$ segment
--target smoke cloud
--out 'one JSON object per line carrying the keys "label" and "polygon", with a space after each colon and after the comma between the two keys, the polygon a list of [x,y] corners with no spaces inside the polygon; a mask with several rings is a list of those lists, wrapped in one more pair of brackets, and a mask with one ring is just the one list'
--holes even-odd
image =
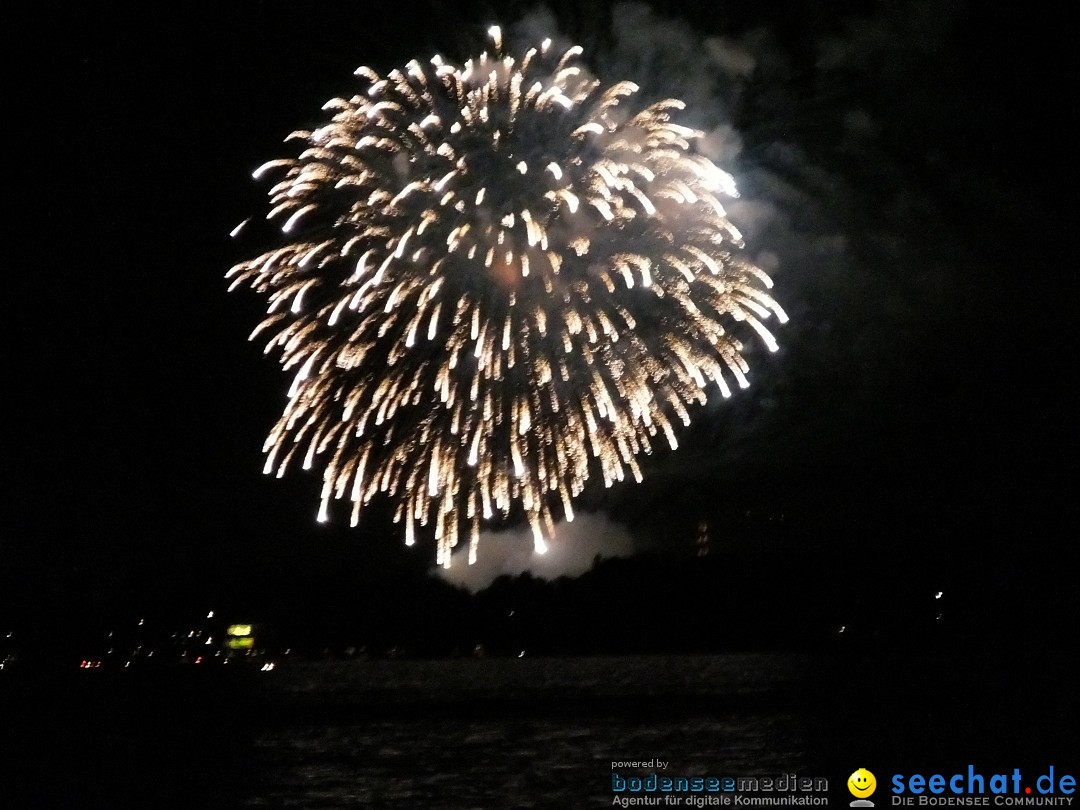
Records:
{"label": "smoke cloud", "polygon": [[561,522],[556,526],[554,535],[547,540],[548,550],[543,556],[534,552],[531,532],[528,527],[481,534],[478,561],[470,566],[467,561],[467,548],[454,553],[450,569],[439,569],[439,573],[448,581],[474,592],[481,590],[502,575],[518,575],[526,571],[543,579],[554,579],[561,576],[577,576],[590,569],[595,559],[630,556],[639,550],[627,530],[602,514],[582,514],[571,523]]}

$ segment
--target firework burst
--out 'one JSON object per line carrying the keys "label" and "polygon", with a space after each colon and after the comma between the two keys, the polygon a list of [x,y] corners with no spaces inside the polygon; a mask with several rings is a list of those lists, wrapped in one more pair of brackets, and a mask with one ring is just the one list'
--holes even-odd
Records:
{"label": "firework burst", "polygon": [[360,67],[363,93],[326,103],[331,120],[314,130],[292,133],[304,146],[297,158],[271,161],[255,172],[279,171],[267,218],[281,223],[281,245],[231,269],[232,287],[247,283],[269,299],[268,314],[251,337],[269,332],[267,351],[280,350],[282,367],[295,373],[285,410],[266,440],[266,471],[280,475],[294,462],[323,469],[320,521],[334,500],[350,500],[354,526],[362,507],[381,492],[388,497],[411,545],[420,526],[433,525],[439,563],[447,566],[458,541],[468,537],[473,561],[481,524],[523,510],[541,553],[558,514],[573,519],[573,502],[593,474],[607,484],[642,475],[637,458],[662,440],[675,449],[678,424],[685,425],[712,385],[728,397],[731,382],[745,388],[747,367],[735,328],[752,330],[773,351],[777,344],[763,322],[786,315],[767,292],[772,282],[744,256],[740,235],[726,217],[721,200],[736,193],[731,178],[693,149],[698,133],[671,120],[684,105],[673,99],[633,111],[634,84],[603,86],[582,67],[579,47],[557,54],[548,40],[518,57],[508,56],[494,27],[493,50],[456,67],[438,57],[381,75]]}

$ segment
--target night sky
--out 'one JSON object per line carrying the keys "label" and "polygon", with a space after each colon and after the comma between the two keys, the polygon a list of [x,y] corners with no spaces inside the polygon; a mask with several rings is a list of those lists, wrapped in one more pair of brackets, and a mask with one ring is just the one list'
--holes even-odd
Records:
{"label": "night sky", "polygon": [[[976,3],[792,2],[655,5],[581,11],[569,2],[550,7],[565,36],[584,45],[594,72],[609,81],[630,75],[648,95],[687,97],[695,124],[713,134],[743,196],[731,211],[760,260],[771,263],[778,298],[792,316],[775,356],[752,355],[752,389],[702,409],[678,450],[648,461],[644,485],[587,490],[581,504],[623,528],[635,549],[676,548],[706,519],[717,537],[752,546],[759,528],[782,521],[810,574],[852,554],[876,569],[912,559],[946,583],[966,569],[985,597],[1029,605],[1031,623],[1075,608],[1073,563],[1063,562],[1076,534],[1076,303],[1074,146],[1068,123],[1078,94],[1063,22],[1021,6],[998,12]],[[237,222],[265,213],[265,189],[249,173],[266,160],[291,154],[285,135],[320,119],[324,100],[351,91],[351,70],[363,63],[384,70],[437,51],[458,62],[481,48],[487,23],[511,24],[531,7],[411,3],[247,3],[224,8],[122,4],[12,26],[8,35],[33,42],[9,68],[17,114],[8,116],[6,251],[6,516],[0,536],[0,615],[23,627],[114,611],[234,603],[256,607],[282,587],[299,599],[343,559],[362,567],[427,566],[430,546],[408,552],[378,507],[353,531],[315,525],[320,476],[293,472],[281,481],[262,474],[261,442],[283,407],[289,380],[248,336],[263,310],[253,293],[226,293],[225,271],[265,246],[228,235]],[[771,564],[785,566],[786,545]]]}

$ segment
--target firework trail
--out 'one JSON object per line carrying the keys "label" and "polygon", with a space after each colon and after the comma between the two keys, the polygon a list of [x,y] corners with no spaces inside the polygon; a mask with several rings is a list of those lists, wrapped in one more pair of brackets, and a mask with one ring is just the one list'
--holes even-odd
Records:
{"label": "firework trail", "polygon": [[382,76],[360,67],[363,93],[326,103],[331,119],[315,130],[292,133],[304,146],[297,158],[271,161],[254,173],[279,172],[267,218],[281,223],[281,246],[231,268],[232,288],[245,283],[269,298],[268,315],[251,336],[269,332],[267,351],[280,350],[282,367],[294,373],[287,406],[265,442],[266,470],[281,475],[294,461],[324,469],[319,520],[327,520],[330,500],[350,500],[354,526],[362,506],[384,492],[412,545],[419,526],[434,524],[438,562],[447,566],[459,539],[470,538],[469,560],[474,561],[481,522],[524,512],[531,526],[536,550],[543,553],[557,513],[573,520],[573,502],[593,474],[608,484],[642,474],[637,458],[661,440],[676,448],[676,424],[688,425],[692,406],[705,403],[710,385],[729,396],[731,382],[745,388],[747,367],[735,328],[753,330],[772,351],[776,344],[763,321],[787,318],[768,292],[772,282],[743,255],[740,235],[726,217],[720,199],[736,194],[731,178],[693,150],[698,133],[671,120],[683,103],[671,99],[634,112],[632,83],[603,87],[580,63],[581,48],[555,53],[549,40],[516,58],[504,53],[498,28],[490,30],[495,49],[456,67],[437,57]]}

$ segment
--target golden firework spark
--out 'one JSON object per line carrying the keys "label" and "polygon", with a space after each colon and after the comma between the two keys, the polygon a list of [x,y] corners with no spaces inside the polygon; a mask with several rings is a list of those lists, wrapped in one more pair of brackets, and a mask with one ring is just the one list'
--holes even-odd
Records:
{"label": "golden firework spark", "polygon": [[749,327],[773,351],[777,346],[764,321],[787,318],[767,291],[773,284],[744,254],[741,236],[727,218],[721,200],[736,194],[732,178],[694,150],[699,133],[672,120],[683,102],[667,100],[634,112],[632,82],[605,87],[584,69],[580,47],[556,54],[549,40],[517,57],[504,53],[498,28],[490,30],[495,49],[457,67],[436,57],[381,76],[367,67],[357,70],[365,92],[327,102],[328,123],[290,136],[304,144],[298,158],[270,161],[254,174],[277,170],[268,218],[281,224],[282,244],[229,270],[231,289],[245,283],[269,298],[268,315],[251,336],[269,331],[267,351],[280,350],[282,367],[295,373],[284,413],[265,441],[266,471],[281,474],[298,459],[324,471],[319,520],[327,520],[331,500],[351,500],[354,526],[362,507],[380,492],[389,497],[410,545],[419,526],[433,525],[439,564],[448,565],[458,540],[470,537],[469,561],[474,561],[481,523],[524,509],[541,553],[557,513],[572,521],[574,499],[596,473],[609,485],[631,476],[640,481],[639,454],[649,453],[660,436],[675,449],[678,424],[688,425],[692,406],[704,404],[710,385],[729,397],[731,381],[746,388],[748,368],[734,326]]}

